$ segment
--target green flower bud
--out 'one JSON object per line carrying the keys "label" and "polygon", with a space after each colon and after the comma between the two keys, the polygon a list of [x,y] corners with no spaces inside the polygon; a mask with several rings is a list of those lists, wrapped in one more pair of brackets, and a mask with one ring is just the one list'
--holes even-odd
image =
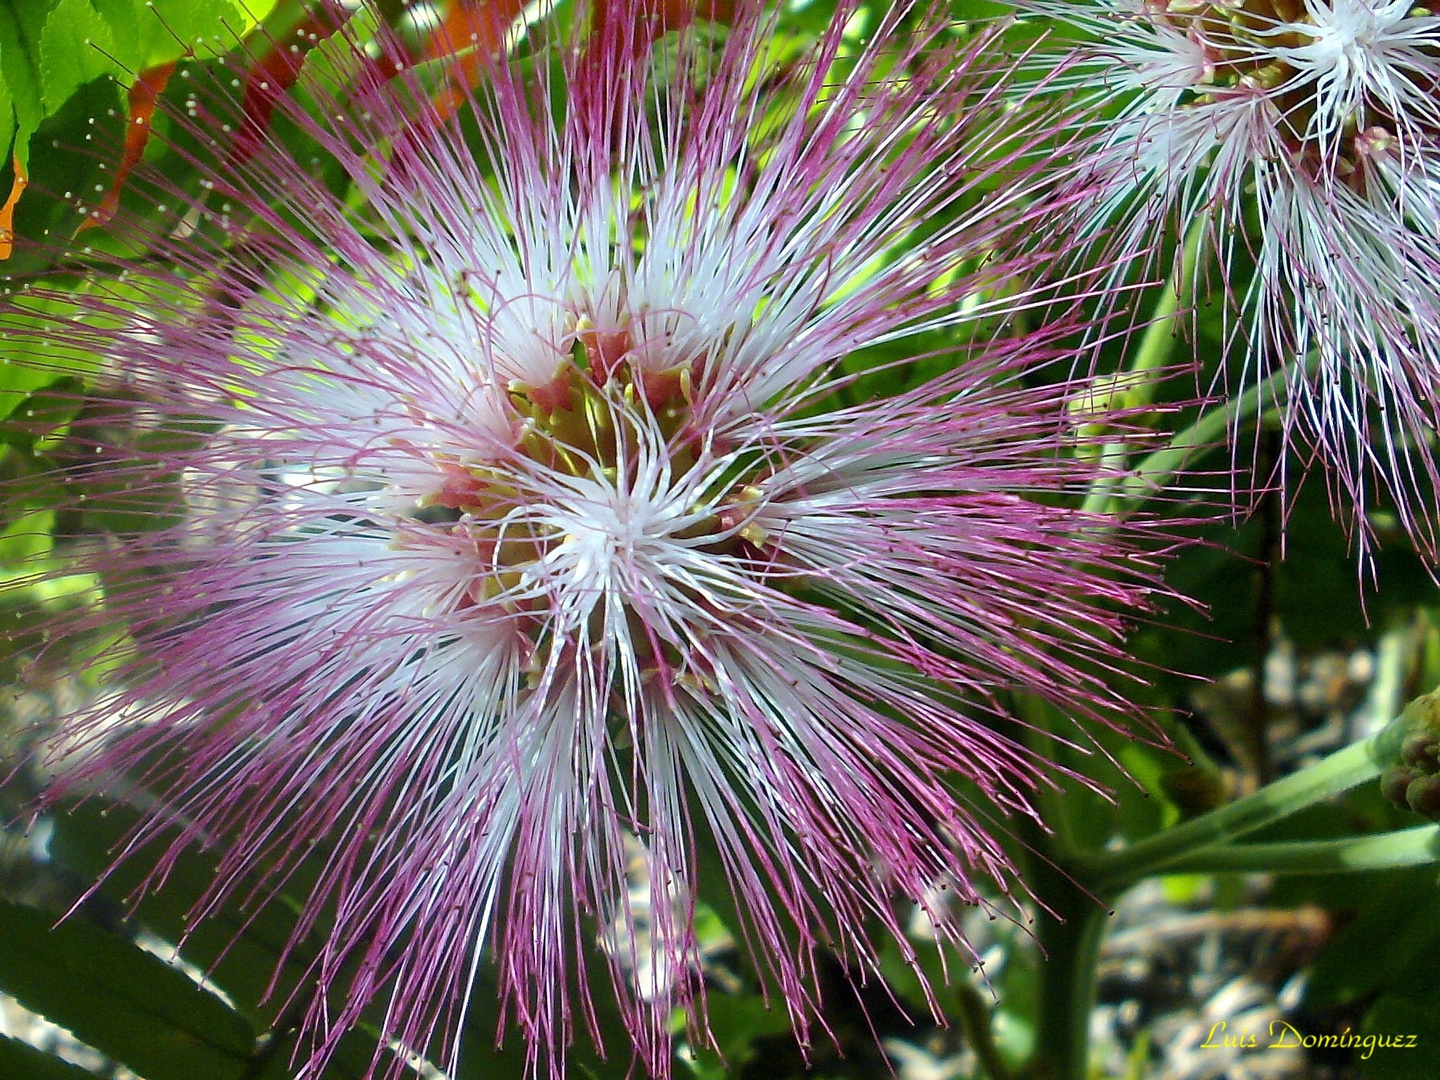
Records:
{"label": "green flower bud", "polygon": [[1437,772],[1437,758],[1440,758],[1440,739],[1432,730],[1416,731],[1407,736],[1401,746],[1401,756],[1405,763],[1428,773]]}
{"label": "green flower bud", "polygon": [[1411,782],[1423,775],[1420,771],[1408,766],[1390,768],[1381,777],[1381,789],[1385,799],[1402,808],[1408,808],[1407,790]]}
{"label": "green flower bud", "polygon": [[1406,801],[1414,812],[1433,820],[1440,819],[1440,777],[1421,775],[1411,781],[1406,790]]}
{"label": "green flower bud", "polygon": [[1386,739],[1382,754],[1394,756],[1380,778],[1382,794],[1389,802],[1440,822],[1440,690],[1415,698],[1404,709]]}

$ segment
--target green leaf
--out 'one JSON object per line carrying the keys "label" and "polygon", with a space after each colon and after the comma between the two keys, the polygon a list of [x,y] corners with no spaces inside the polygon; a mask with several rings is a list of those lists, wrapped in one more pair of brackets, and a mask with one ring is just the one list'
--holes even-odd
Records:
{"label": "green leaf", "polygon": [[0,581],[5,581],[11,567],[21,567],[20,574],[25,574],[24,563],[49,553],[52,547],[51,531],[54,523],[54,511],[42,511],[26,515],[13,522],[7,522],[6,528],[0,534],[0,569]]}
{"label": "green leaf", "polygon": [[254,1047],[254,1033],[242,1017],[183,973],[125,939],[74,918],[55,926],[52,915],[0,900],[0,987],[33,1011],[72,1031],[79,1039],[151,1080],[219,1080],[239,1076]]}
{"label": "green leaf", "polygon": [[[138,9],[139,41],[146,68],[192,53],[200,57],[216,56],[232,51],[242,37],[255,23],[255,19],[241,12],[230,0],[155,0],[152,4],[135,0]],[[257,18],[264,16],[273,3],[247,4],[246,9]]]}
{"label": "green leaf", "polygon": [[[247,915],[227,907],[192,927],[188,915],[214,883],[217,866],[215,855],[193,847],[180,855],[166,874],[165,887],[147,896],[137,911],[140,921],[161,937],[173,941],[184,939],[184,957],[204,968],[259,1025],[270,1024],[277,1001],[261,1005],[293,923],[282,904],[273,903]],[[153,857],[163,848],[157,844],[131,856],[112,869],[114,851],[138,818],[129,808],[114,808],[104,814],[85,804],[56,819],[51,851],[56,860],[86,879],[106,874],[106,893],[121,898],[140,888],[153,867]],[[300,972],[292,969],[277,987],[282,999],[293,988]]]}
{"label": "green leaf", "polygon": [[63,376],[38,389],[16,404],[0,424],[0,445],[8,446],[27,454],[33,451],[35,443],[71,421],[81,405],[83,386],[80,379],[70,376]]}
{"label": "green leaf", "polygon": [[[118,116],[116,127],[123,131],[123,107],[117,110],[111,99],[145,70],[186,56],[213,57],[231,53],[275,6],[274,0],[111,0],[0,0],[0,151],[13,145],[13,156],[36,189],[53,193],[91,191],[95,181],[77,176],[57,177],[31,167],[32,142],[62,159],[77,154],[90,141],[85,176],[106,170],[106,163],[94,161],[93,147],[119,148],[120,139],[96,140],[88,124]],[[14,226],[16,234],[33,239],[49,235],[58,225],[54,211]],[[83,96],[81,124],[60,124],[55,131],[41,131],[47,121],[70,109]],[[22,212],[31,202],[40,201],[29,195],[20,202]],[[63,208],[70,195],[49,201]],[[34,267],[10,265],[7,269],[26,272]],[[117,81],[108,88],[102,80],[112,77]],[[74,222],[67,222],[64,231],[73,231]],[[1,177],[7,162],[0,158]],[[97,85],[111,92],[95,93]]]}
{"label": "green leaf", "polygon": [[117,49],[115,56],[127,73],[126,82],[146,69],[187,56],[209,57],[231,52],[239,42],[274,6],[273,1],[238,5],[230,0],[87,0],[108,25]]}
{"label": "green leaf", "polygon": [[38,127],[45,114],[42,102],[39,46],[50,4],[44,0],[0,0],[0,79],[5,85],[12,105],[15,143],[13,152],[23,167],[28,164],[30,136]]}
{"label": "green leaf", "polygon": [[365,7],[349,19],[340,31],[324,39],[305,56],[298,80],[298,86],[321,101],[338,100],[363,72],[367,60],[356,44],[373,41],[381,25],[377,12]]}
{"label": "green leaf", "polygon": [[0,1077],[29,1080],[95,1080],[94,1074],[12,1038],[0,1036]]}
{"label": "green leaf", "polygon": [[16,131],[15,112],[14,102],[8,81],[3,75],[5,64],[3,44],[0,44],[0,164],[8,163],[10,159],[12,141]]}
{"label": "green leaf", "polygon": [[113,169],[106,148],[120,146],[124,134],[123,95],[118,82],[106,75],[75,88],[58,112],[44,118],[37,130],[25,136],[29,149],[30,188],[19,202],[14,215],[14,231],[19,239],[39,242],[18,245],[12,257],[0,265],[0,270],[17,276],[37,273],[53,266],[82,219],[82,204],[99,197],[112,181]]}
{"label": "green leaf", "polygon": [[143,69],[145,59],[139,52],[140,38],[139,34],[140,18],[147,13],[142,0],[89,0],[90,4],[108,26],[115,46],[114,57],[128,74],[124,81],[128,83],[138,71]]}
{"label": "green leaf", "polygon": [[102,76],[121,74],[123,70],[114,61],[115,43],[109,24],[97,13],[88,0],[60,0],[48,16],[41,34],[39,48],[39,63],[42,102],[47,115],[58,111],[78,88]]}
{"label": "green leaf", "polygon": [[[268,1031],[272,1042],[249,1063],[255,1080],[290,1080],[289,1060],[294,1044],[293,1018],[276,1017],[294,992],[302,999],[313,990],[310,945],[302,942],[277,973],[282,951],[293,930],[298,903],[287,895],[222,905],[192,926],[189,914],[214,883],[217,869],[215,853],[192,846],[170,861],[162,887],[146,895],[135,912],[136,921],[166,941],[183,941],[182,957],[205,971],[208,981],[222,990],[258,1031]],[[105,874],[105,894],[119,899],[139,890],[155,870],[155,860],[175,838],[172,833],[115,863],[114,853],[137,823],[137,813],[127,806],[114,806],[103,811],[88,803],[56,818],[50,849],[53,859],[84,879]],[[362,1080],[375,1053],[376,1035],[365,1024],[342,1038],[323,1080]],[[387,1004],[382,995],[374,1018],[377,1024]],[[485,1073],[485,1080],[521,1073]],[[303,882],[292,879],[290,885],[303,891]]]}

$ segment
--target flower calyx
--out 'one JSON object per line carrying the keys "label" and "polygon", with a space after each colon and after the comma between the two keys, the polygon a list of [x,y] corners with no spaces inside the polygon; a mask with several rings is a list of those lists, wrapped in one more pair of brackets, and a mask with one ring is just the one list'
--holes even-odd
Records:
{"label": "flower calyx", "polygon": [[1440,694],[1430,694],[1416,700],[1405,711],[1410,714],[1411,726],[1400,745],[1397,763],[1381,775],[1381,789],[1387,800],[1424,817],[1440,823]]}

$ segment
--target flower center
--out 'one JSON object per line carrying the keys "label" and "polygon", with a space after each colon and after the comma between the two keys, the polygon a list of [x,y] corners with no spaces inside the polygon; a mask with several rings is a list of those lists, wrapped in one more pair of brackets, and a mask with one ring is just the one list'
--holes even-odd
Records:
{"label": "flower center", "polygon": [[512,454],[488,462],[441,461],[443,485],[427,502],[450,512],[442,527],[473,545],[480,568],[469,588],[465,606],[498,603],[513,612],[558,618],[572,627],[589,625],[592,635],[602,633],[606,607],[632,613],[662,592],[695,594],[694,587],[683,585],[699,556],[749,558],[765,537],[750,520],[763,499],[754,477],[764,466],[761,454],[726,449],[695,423],[693,391],[702,373],[700,360],[656,363],[623,332],[602,334],[581,326],[567,362],[545,386],[510,385],[510,404],[521,423]]}
{"label": "flower center", "polygon": [[1204,106],[1235,90],[1261,91],[1274,104],[1281,138],[1299,166],[1316,179],[1326,174],[1364,194],[1366,160],[1390,150],[1420,118],[1430,125],[1440,113],[1440,96],[1434,79],[1426,79],[1420,68],[1440,60],[1440,44],[1415,23],[1430,16],[1426,8],[1406,9],[1402,4],[1381,2],[1372,7],[1363,0],[1334,0],[1330,5],[1289,0],[1174,0],[1144,7],[1151,18],[1183,33],[1204,52],[1204,67],[1184,105]]}

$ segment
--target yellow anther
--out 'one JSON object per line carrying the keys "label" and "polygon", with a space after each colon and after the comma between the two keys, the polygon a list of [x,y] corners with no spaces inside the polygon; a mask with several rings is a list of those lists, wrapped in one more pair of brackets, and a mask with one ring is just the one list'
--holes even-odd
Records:
{"label": "yellow anther", "polygon": [[757,547],[763,546],[769,538],[768,532],[757,524],[752,521],[741,527],[738,534],[744,540]]}

